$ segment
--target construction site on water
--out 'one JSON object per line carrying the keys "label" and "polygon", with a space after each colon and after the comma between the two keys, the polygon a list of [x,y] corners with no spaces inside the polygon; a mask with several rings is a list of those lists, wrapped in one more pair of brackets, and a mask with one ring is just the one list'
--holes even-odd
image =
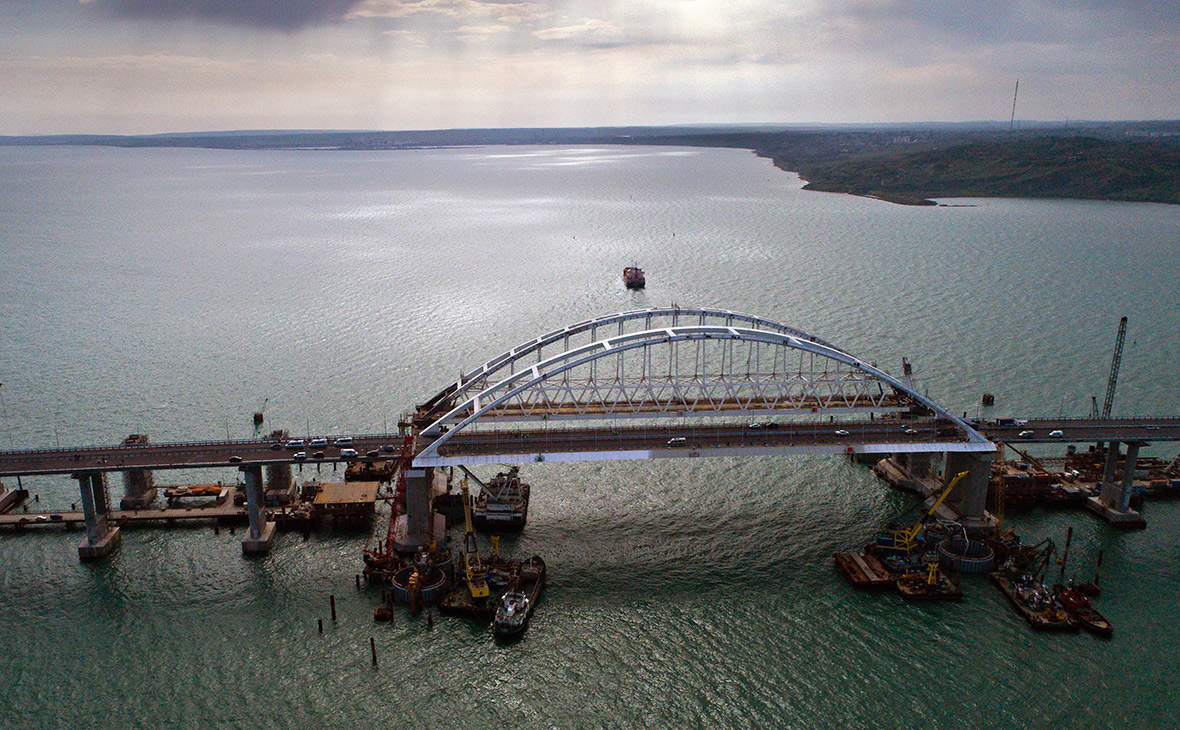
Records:
{"label": "construction site on water", "polygon": [[[514,465],[484,481],[459,460],[444,461],[415,441],[432,427],[441,441],[454,434],[422,417],[452,393],[449,389],[400,420],[398,432],[293,438],[283,429],[260,437],[267,400],[253,415],[254,440],[151,444],[146,434],[132,434],[119,446],[9,452],[0,458],[21,462],[4,473],[17,476],[16,490],[0,489],[0,527],[17,531],[58,525],[88,533],[78,549],[81,560],[101,559],[117,546],[120,528],[143,524],[171,526],[206,520],[221,525],[249,524],[241,551],[249,556],[266,552],[277,529],[309,533],[324,526],[369,530],[360,578],[383,589],[375,620],[393,620],[398,603],[431,621],[434,611],[491,623],[497,636],[517,636],[525,630],[545,582],[547,569],[542,557],[503,555],[499,534],[520,532],[527,522],[531,488]],[[917,494],[925,501],[914,520],[898,520],[862,549],[835,554],[838,571],[857,588],[892,588],[908,600],[951,600],[963,598],[962,575],[986,574],[1032,627],[1049,631],[1083,627],[1105,636],[1114,630],[1089,604],[1099,585],[1101,552],[1092,577],[1070,582],[1064,575],[1072,535],[1059,556],[1052,540],[1027,545],[1004,521],[1006,512],[1029,508],[1082,508],[1120,529],[1143,528],[1143,502],[1180,493],[1180,456],[1170,461],[1139,454],[1139,447],[1159,435],[1176,441],[1180,418],[1133,419],[1127,430],[1108,428],[1127,325],[1121,320],[1102,410],[1094,397],[1090,438],[1119,439],[1105,442],[1074,438],[1063,456],[1034,455],[1026,444],[1062,442],[1063,419],[962,418],[989,435],[974,444],[998,449],[998,457],[967,462],[952,452],[961,442],[948,442],[949,451],[912,448],[924,429],[941,441],[954,414],[923,427],[890,401],[863,421],[796,429],[791,421],[765,420],[699,427],[698,439],[714,438],[717,450],[745,441],[804,440],[804,448],[839,448],[891,485]],[[67,474],[80,484],[83,510],[38,511],[40,499],[23,488],[20,478],[36,474]],[[709,451],[672,429],[645,434],[640,427],[634,447],[647,456],[695,456]],[[190,469],[198,459],[202,468],[238,468],[241,482],[156,486],[152,469]],[[473,457],[471,463],[492,464],[544,458],[522,432],[519,446],[508,436],[509,457]],[[604,429],[595,447],[618,459],[620,427]],[[865,427],[866,447],[883,434],[895,434],[873,448],[854,449],[848,429]],[[121,473],[126,494],[112,510],[107,473]],[[335,469],[346,463],[343,481],[321,479],[324,469]],[[903,360],[906,392],[916,398],[910,364]],[[448,530],[462,521],[462,548],[448,538]],[[532,432],[533,437],[569,438],[566,430]],[[1055,582],[1046,572],[1055,559],[1062,568]],[[297,484],[295,475],[314,468],[315,477]],[[483,443],[502,449],[497,431]],[[968,487],[973,512],[961,512]],[[994,408],[995,396],[985,393],[982,407]],[[495,533],[482,546],[477,530]]]}
{"label": "construction site on water", "polygon": [[[1006,511],[1036,508],[1082,509],[1101,517],[1104,486],[1120,482],[1127,486],[1128,505],[1134,518],[1111,523],[1121,529],[1140,529],[1147,526],[1141,515],[1146,500],[1180,496],[1180,454],[1170,461],[1151,456],[1139,456],[1136,445],[1121,454],[1118,443],[1094,443],[1083,452],[1070,445],[1062,457],[1035,457],[1024,449],[997,440],[998,453],[988,482],[988,505],[994,526],[969,535],[942,506],[966,473],[944,478],[926,455],[898,455],[873,462],[874,473],[889,485],[924,497],[922,513],[912,521],[898,521],[887,526],[880,536],[860,550],[834,554],[836,569],[856,589],[894,589],[906,600],[962,600],[963,575],[985,574],[1032,629],[1043,631],[1076,632],[1080,627],[1103,638],[1113,636],[1113,625],[1092,606],[1091,599],[1100,595],[1102,551],[1098,551],[1092,577],[1065,578],[1073,528],[1068,528],[1061,553],[1051,538],[1027,545],[1005,521]],[[1091,417],[1110,419],[1128,320],[1121,318],[1101,414],[1094,396]],[[1002,418],[976,421],[982,425],[1024,426],[1023,420]],[[983,395],[983,407],[995,406],[994,394]],[[1055,578],[1051,575],[1053,565],[1059,567]],[[1016,458],[1006,459],[1009,450]]]}

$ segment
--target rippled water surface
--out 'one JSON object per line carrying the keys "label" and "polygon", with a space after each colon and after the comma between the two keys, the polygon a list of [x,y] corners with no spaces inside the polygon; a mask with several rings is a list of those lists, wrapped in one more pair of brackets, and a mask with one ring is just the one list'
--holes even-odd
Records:
{"label": "rippled water surface", "polygon": [[[0,148],[0,448],[111,442],[143,430],[155,441],[249,435],[251,414],[267,397],[266,422],[298,432],[379,431],[463,370],[553,328],[606,313],[673,302],[750,312],[805,329],[897,373],[903,354],[915,363],[920,387],[954,410],[975,412],[983,390],[997,394],[996,414],[1082,415],[1103,391],[1118,317],[1131,317],[1115,414],[1180,413],[1180,284],[1180,208],[1074,201],[979,200],[966,207],[910,208],[845,196],[802,192],[799,179],[744,151],[656,148],[527,147],[357,153]],[[552,579],[525,640],[498,646],[486,629],[455,619],[372,624],[376,593],[354,588],[364,534],[282,535],[264,560],[240,558],[241,531],[127,529],[118,553],[101,564],[77,562],[78,533],[0,534],[0,728],[526,727],[1043,728],[1162,727],[1180,712],[1171,684],[1180,632],[1180,504],[1152,503],[1146,532],[1118,534],[1079,512],[1010,516],[1027,539],[1075,535],[1074,559],[1085,571],[1105,549],[1103,610],[1118,626],[1115,640],[1031,634],[987,583],[968,579],[962,605],[908,605],[895,596],[856,594],[834,574],[830,553],[863,543],[913,501],[882,486],[864,469],[834,458],[750,458],[667,463],[533,464],[523,468],[534,488],[528,528],[504,549],[547,558]],[[64,509],[78,498],[72,483],[54,478],[26,481],[48,509]],[[649,273],[646,291],[627,292],[618,274],[634,260]],[[340,620],[316,633],[334,592]],[[370,667],[368,637],[376,637],[381,667]],[[195,475],[159,474],[162,483]]]}

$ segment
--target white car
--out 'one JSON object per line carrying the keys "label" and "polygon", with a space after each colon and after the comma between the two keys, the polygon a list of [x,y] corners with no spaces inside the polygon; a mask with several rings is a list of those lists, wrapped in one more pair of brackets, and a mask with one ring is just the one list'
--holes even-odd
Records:
{"label": "white car", "polygon": [[337,438],[334,442],[334,446],[350,446],[353,442],[353,438],[347,436],[345,437]]}
{"label": "white car", "polygon": [[911,435],[916,434],[919,432],[917,430],[911,427],[906,427],[903,432],[906,434],[910,434]]}
{"label": "white car", "polygon": [[340,451],[340,456],[343,458],[350,458],[357,457],[358,453],[355,449],[347,448],[341,448]]}
{"label": "white car", "polygon": [[306,451],[298,451],[292,455],[292,459],[297,460],[303,460],[307,458],[307,454]]}
{"label": "white car", "polygon": [[1058,438],[1063,437],[1064,434],[1062,430],[1053,430],[1049,432],[1048,436],[1052,438]]}
{"label": "white car", "polygon": [[850,432],[846,430],[842,429],[840,429],[833,432],[838,436],[849,436]]}
{"label": "white car", "polygon": [[1029,438],[1034,436],[1034,432],[1030,430],[1021,430],[1018,435],[1019,438]]}

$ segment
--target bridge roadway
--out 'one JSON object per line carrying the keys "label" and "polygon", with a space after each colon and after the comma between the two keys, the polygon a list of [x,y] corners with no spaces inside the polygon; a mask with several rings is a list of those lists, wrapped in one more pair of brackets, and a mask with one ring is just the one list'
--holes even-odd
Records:
{"label": "bridge roadway", "polygon": [[[352,435],[353,443],[345,446],[358,452],[357,457],[345,457],[340,454],[341,447],[333,446],[290,449],[283,447],[284,440],[272,439],[214,441],[124,445],[0,452],[0,477],[38,475],[125,471],[135,469],[163,470],[228,467],[281,463],[296,465],[380,460],[396,458],[400,452],[402,436],[388,435]],[[293,456],[300,451],[307,452],[307,459],[297,460]],[[315,452],[323,452],[323,458],[314,458]],[[335,440],[341,436],[329,438],[329,443]],[[367,456],[376,449],[377,455]]]}
{"label": "bridge roadway", "polygon": [[[701,455],[706,448],[710,454],[840,453],[847,452],[881,453],[954,450],[963,441],[951,426],[927,419],[907,421],[890,420],[831,422],[781,422],[753,421],[749,424],[662,425],[658,426],[477,431],[458,433],[441,448],[438,459],[416,461],[420,466],[529,460],[529,455],[541,455],[550,460],[584,460],[596,453],[612,458],[653,458]],[[1012,443],[1118,441],[1180,441],[1180,418],[1151,418],[1147,419],[1030,419],[1022,425],[981,425],[977,428],[990,439]],[[1048,435],[1057,429],[1064,433],[1060,438]]]}
{"label": "bridge roadway", "polygon": [[[870,421],[805,422],[754,420],[760,426],[752,429],[749,423],[725,423],[594,428],[521,428],[460,432],[444,446],[438,463],[498,463],[495,457],[632,452],[632,458],[695,456],[704,448],[711,454],[837,453],[849,450],[876,452],[935,450],[961,441],[946,427],[928,419],[902,423],[893,419]],[[0,477],[123,471],[134,469],[164,470],[228,467],[282,463],[295,465],[395,459],[401,448],[400,435],[351,435],[356,457],[341,457],[339,446],[303,447],[309,458],[294,460],[297,449],[284,449],[281,441],[270,439],[123,445],[0,452]],[[978,429],[991,440],[1019,443],[1114,441],[1139,442],[1180,441],[1180,418],[1136,418],[1132,419],[1031,419],[1020,425],[979,424]],[[1054,430],[1064,431],[1061,437],[1048,436]],[[313,458],[318,450],[323,452],[323,458]]]}

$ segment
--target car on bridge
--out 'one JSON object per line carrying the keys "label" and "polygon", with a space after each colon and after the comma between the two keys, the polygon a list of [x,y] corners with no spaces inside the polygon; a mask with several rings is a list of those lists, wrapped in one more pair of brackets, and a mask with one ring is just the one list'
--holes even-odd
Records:
{"label": "car on bridge", "polygon": [[687,445],[687,439],[683,437],[673,437],[668,440],[667,443],[668,446],[678,447]]}
{"label": "car on bridge", "polygon": [[292,455],[292,459],[297,460],[303,460],[307,458],[307,454],[306,451],[298,451]]}
{"label": "car on bridge", "polygon": [[903,431],[903,433],[911,435],[918,434],[919,432],[918,430],[911,427],[906,427]]}
{"label": "car on bridge", "polygon": [[1029,438],[1034,436],[1034,431],[1028,430],[1021,430],[1018,435],[1019,438]]}
{"label": "car on bridge", "polygon": [[353,442],[353,437],[348,436],[335,439],[334,445],[339,447],[342,446],[350,446]]}
{"label": "car on bridge", "polygon": [[849,436],[850,432],[844,429],[839,429],[834,432],[836,436]]}
{"label": "car on bridge", "polygon": [[309,448],[324,447],[328,445],[328,439],[321,437],[310,440],[307,445]]}
{"label": "car on bridge", "polygon": [[340,456],[343,458],[354,458],[358,456],[358,452],[354,449],[350,448],[341,448],[340,451]]}
{"label": "car on bridge", "polygon": [[1052,438],[1060,438],[1064,436],[1063,430],[1054,430],[1049,432],[1048,436]]}
{"label": "car on bridge", "polygon": [[304,445],[303,439],[291,439],[286,441],[283,448],[290,449],[301,449]]}

